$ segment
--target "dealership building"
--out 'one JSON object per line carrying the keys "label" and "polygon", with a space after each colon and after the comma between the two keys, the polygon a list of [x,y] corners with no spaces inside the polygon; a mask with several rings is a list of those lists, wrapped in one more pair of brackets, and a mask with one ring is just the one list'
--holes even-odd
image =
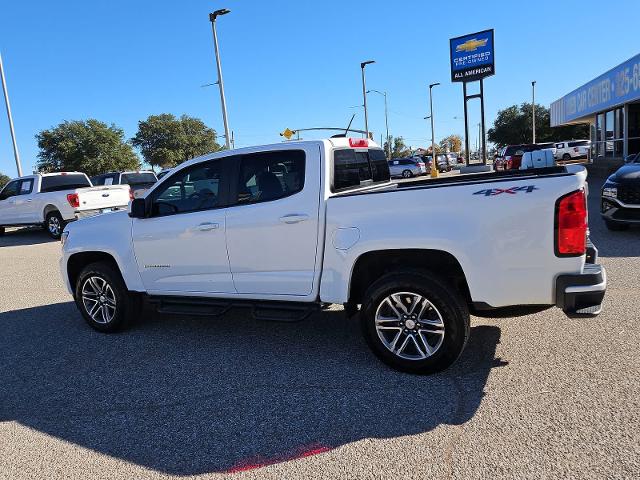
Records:
{"label": "dealership building", "polygon": [[622,162],[627,155],[640,152],[640,53],[632,58],[592,80],[551,104],[550,115],[552,127],[583,123],[588,123],[590,127],[592,146],[592,157],[594,165],[598,164],[614,166]]}

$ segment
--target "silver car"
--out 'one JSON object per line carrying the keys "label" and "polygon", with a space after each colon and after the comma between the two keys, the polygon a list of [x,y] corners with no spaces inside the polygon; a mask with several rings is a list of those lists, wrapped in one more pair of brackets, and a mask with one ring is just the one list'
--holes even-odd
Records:
{"label": "silver car", "polygon": [[388,162],[390,171],[391,177],[398,177],[409,178],[426,174],[427,172],[424,161],[418,157],[413,157],[409,158],[404,158],[394,159]]}

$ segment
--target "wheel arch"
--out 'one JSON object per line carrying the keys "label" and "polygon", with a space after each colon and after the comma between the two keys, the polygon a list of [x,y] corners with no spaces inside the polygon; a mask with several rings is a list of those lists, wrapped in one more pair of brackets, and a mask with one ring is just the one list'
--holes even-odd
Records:
{"label": "wheel arch", "polygon": [[42,217],[42,222],[45,222],[47,215],[52,212],[60,212],[59,208],[52,204],[48,204],[44,207]]}
{"label": "wheel arch", "polygon": [[76,282],[84,267],[92,263],[103,261],[113,267],[114,271],[118,273],[126,286],[126,282],[117,262],[115,258],[109,253],[98,251],[88,251],[76,253],[70,256],[67,262],[67,267],[66,269],[69,282],[72,290],[75,291]]}
{"label": "wheel arch", "polygon": [[393,249],[389,250],[377,250],[364,253],[357,258],[351,273],[348,298],[349,304],[360,304],[369,285],[385,274],[393,271],[407,268],[434,273],[458,289],[467,303],[471,305],[471,296],[466,276],[458,260],[450,253],[442,250],[428,249]]}

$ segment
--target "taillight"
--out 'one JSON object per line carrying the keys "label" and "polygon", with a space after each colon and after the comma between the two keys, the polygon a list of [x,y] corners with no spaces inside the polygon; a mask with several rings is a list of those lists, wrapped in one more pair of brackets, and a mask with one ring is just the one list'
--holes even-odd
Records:
{"label": "taillight", "polygon": [[355,148],[368,148],[368,140],[366,139],[359,139],[349,138],[349,143],[350,147]]}
{"label": "taillight", "polygon": [[586,238],[588,226],[588,217],[585,191],[582,189],[566,195],[557,200],[555,211],[555,252],[556,256],[580,256],[586,253]]}
{"label": "taillight", "polygon": [[134,200],[134,193],[132,188],[130,186],[129,193],[129,198],[130,200]]}
{"label": "taillight", "polygon": [[71,194],[67,194],[67,200],[71,207],[76,208],[80,207],[79,196],[76,192]]}

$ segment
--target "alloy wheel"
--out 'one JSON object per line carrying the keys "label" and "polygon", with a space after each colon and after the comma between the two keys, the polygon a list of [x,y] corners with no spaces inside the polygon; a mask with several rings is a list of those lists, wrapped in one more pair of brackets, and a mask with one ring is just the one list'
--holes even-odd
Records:
{"label": "alloy wheel", "polygon": [[435,354],[442,345],[445,334],[445,327],[442,316],[436,307],[426,298],[416,293],[410,292],[397,292],[389,295],[382,300],[378,306],[375,316],[375,326],[379,339],[386,348],[395,355],[406,360],[423,360]]}
{"label": "alloy wheel", "polygon": [[115,294],[112,288],[105,279],[97,276],[90,276],[84,283],[81,290],[82,300],[85,309],[88,314],[96,323],[103,324],[107,324],[112,321],[116,313],[116,306],[117,306]]}
{"label": "alloy wheel", "polygon": [[54,216],[50,216],[48,222],[48,229],[51,234],[55,236],[56,236],[60,235],[61,231],[61,223],[58,217]]}

